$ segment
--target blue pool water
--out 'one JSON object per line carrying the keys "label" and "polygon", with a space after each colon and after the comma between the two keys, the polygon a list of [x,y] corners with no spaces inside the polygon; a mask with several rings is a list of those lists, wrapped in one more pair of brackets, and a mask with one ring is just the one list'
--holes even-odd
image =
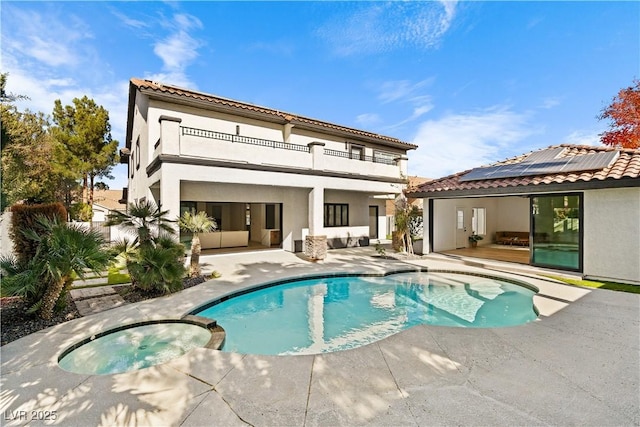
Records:
{"label": "blue pool water", "polygon": [[355,348],[384,338],[418,324],[426,324],[459,327],[499,327],[519,325],[532,321],[537,317],[533,304],[534,290],[496,279],[451,273],[412,272],[379,277],[338,277],[304,280],[273,286],[234,297],[198,312],[198,315],[214,319],[226,330],[226,338],[223,351],[251,354],[279,355],[286,354],[315,354]]}

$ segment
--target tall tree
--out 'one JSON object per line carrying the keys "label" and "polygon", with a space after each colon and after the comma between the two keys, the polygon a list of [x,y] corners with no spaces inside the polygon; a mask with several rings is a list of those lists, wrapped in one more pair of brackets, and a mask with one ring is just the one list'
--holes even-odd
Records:
{"label": "tall tree", "polygon": [[57,154],[58,158],[71,170],[77,173],[82,182],[83,194],[83,201],[90,206],[93,204],[94,177],[110,177],[110,172],[119,160],[117,152],[118,141],[112,139],[108,111],[103,107],[96,104],[94,100],[85,97],[73,99],[73,106],[62,106],[61,100],[56,100],[53,112],[53,120],[56,126],[51,131],[59,144]]}
{"label": "tall tree", "polygon": [[51,202],[64,199],[63,189],[67,188],[71,191],[76,186],[73,181],[65,182],[60,172],[64,168],[57,168],[53,159],[54,141],[49,132],[49,120],[41,113],[33,113],[28,110],[19,111],[15,104],[17,100],[28,99],[23,95],[16,95],[6,92],[6,86],[8,74],[0,74],[0,108],[2,152],[2,181],[1,206],[2,212],[8,206],[20,201],[45,202]]}
{"label": "tall tree", "polygon": [[618,93],[613,99],[611,104],[602,111],[598,118],[601,120],[611,120],[610,129],[600,134],[602,144],[616,146],[626,148],[640,148],[640,80],[635,79],[632,86],[622,89]]}
{"label": "tall tree", "polygon": [[53,142],[47,130],[48,123],[43,115],[29,112],[19,112],[14,108],[2,108],[3,141],[2,158],[2,179],[3,207],[24,200],[36,202],[52,202],[56,200],[57,178],[50,160],[52,156]]}

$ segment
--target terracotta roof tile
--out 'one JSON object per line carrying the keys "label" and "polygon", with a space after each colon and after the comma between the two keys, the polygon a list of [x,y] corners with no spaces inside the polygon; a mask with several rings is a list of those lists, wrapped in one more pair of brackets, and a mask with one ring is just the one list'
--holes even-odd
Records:
{"label": "terracotta roof tile", "polygon": [[284,122],[303,123],[310,125],[322,127],[346,133],[374,139],[398,145],[406,149],[416,149],[417,145],[407,143],[396,138],[365,131],[305,117],[277,110],[256,105],[233,100],[195,91],[181,88],[161,83],[136,78],[132,78],[131,83],[139,88],[144,88],[159,92],[175,95],[207,102],[232,108],[255,112],[281,118]]}
{"label": "terracotta roof tile", "polygon": [[[464,171],[419,185],[410,196],[416,197],[418,192],[422,195],[430,193],[434,194],[452,191],[477,190],[499,188],[519,187],[582,182],[627,179],[638,179],[638,186],[640,186],[640,149],[623,149],[611,147],[562,144],[548,147],[547,149],[563,147],[564,149],[557,157],[572,157],[605,152],[618,151],[619,155],[612,164],[602,169],[594,170],[575,171],[564,173],[555,173],[543,175],[499,178],[480,180],[460,181],[467,174],[472,170]],[[510,158],[487,166],[494,166],[514,164],[521,162],[532,153],[527,153],[520,156]]]}

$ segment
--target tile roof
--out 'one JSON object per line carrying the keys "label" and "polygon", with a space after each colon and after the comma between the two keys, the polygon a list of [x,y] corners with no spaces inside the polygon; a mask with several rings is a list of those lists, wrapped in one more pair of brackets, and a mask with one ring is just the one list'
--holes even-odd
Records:
{"label": "tile roof", "polygon": [[127,206],[119,201],[122,197],[122,190],[94,190],[94,203],[98,205],[102,206],[110,210],[126,210]]}
{"label": "tile roof", "polygon": [[[612,147],[563,144],[548,147],[544,149],[565,148],[558,157],[572,157],[605,152],[618,151],[619,155],[613,163],[602,169],[596,170],[588,170],[560,173],[550,173],[532,176],[525,176],[498,178],[479,180],[460,180],[472,170],[467,170],[422,184],[408,191],[408,197],[420,197],[445,196],[449,193],[481,194],[499,191],[507,192],[511,190],[515,192],[536,191],[545,191],[546,186],[553,185],[566,185],[575,184],[574,187],[583,184],[588,188],[587,183],[600,182],[602,187],[617,186],[613,184],[622,180],[632,180],[631,186],[640,186],[640,149],[623,149]],[[532,153],[530,152],[487,166],[507,165],[520,163]]]}
{"label": "tile roof", "polygon": [[207,102],[215,105],[254,113],[258,113],[280,119],[284,123],[304,124],[368,138],[380,141],[382,143],[391,143],[407,150],[416,149],[417,145],[408,143],[395,138],[361,130],[347,127],[319,120],[309,118],[269,108],[243,102],[233,100],[204,93],[143,79],[132,78],[130,83],[139,89],[149,89],[155,92],[174,95],[190,99]]}

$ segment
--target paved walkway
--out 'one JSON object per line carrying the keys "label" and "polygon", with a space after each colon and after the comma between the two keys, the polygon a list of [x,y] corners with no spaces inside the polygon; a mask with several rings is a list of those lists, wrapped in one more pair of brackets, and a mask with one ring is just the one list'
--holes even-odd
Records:
{"label": "paved walkway", "polygon": [[94,314],[126,304],[124,300],[115,290],[112,286],[98,286],[100,287],[73,289],[70,292],[72,297],[80,315],[85,316]]}
{"label": "paved walkway", "polygon": [[[2,347],[0,410],[4,425],[37,425],[45,423],[31,419],[49,417],[53,424],[69,426],[116,425],[160,426],[249,425],[259,426],[372,425],[386,426],[465,425],[640,425],[640,295],[565,286],[536,276],[536,269],[466,260],[454,263],[437,256],[406,262],[373,258],[373,249],[331,251],[325,262],[311,263],[289,253],[278,251],[202,258],[206,271],[219,270],[222,277],[169,296],[127,305],[71,321],[31,335]],[[541,289],[534,301],[540,313],[539,320],[519,327],[491,329],[466,329],[421,325],[375,343],[349,351],[307,356],[260,356],[229,353],[199,348],[163,365],[116,375],[80,375],[62,371],[56,362],[62,352],[81,339],[118,326],[151,319],[178,318],[204,302],[235,290],[277,278],[321,272],[389,271],[409,264],[438,269],[485,273],[488,266],[497,275],[523,280]]]}

